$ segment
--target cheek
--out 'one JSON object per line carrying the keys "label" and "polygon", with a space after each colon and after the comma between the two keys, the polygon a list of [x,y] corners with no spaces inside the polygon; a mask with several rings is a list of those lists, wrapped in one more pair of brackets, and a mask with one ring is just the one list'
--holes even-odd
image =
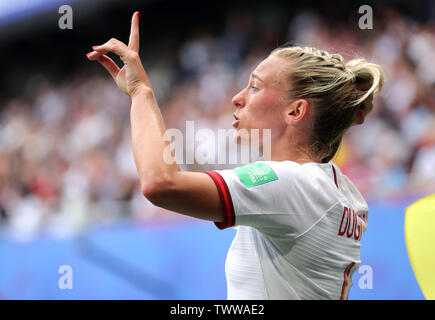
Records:
{"label": "cheek", "polygon": [[259,95],[253,99],[250,108],[249,112],[251,125],[257,128],[261,129],[265,128],[274,129],[278,129],[282,121],[282,106],[277,103],[279,97],[272,93],[264,93]]}

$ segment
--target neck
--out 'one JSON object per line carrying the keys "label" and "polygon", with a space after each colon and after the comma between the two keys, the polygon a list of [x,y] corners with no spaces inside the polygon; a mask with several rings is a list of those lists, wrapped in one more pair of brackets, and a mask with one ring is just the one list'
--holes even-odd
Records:
{"label": "neck", "polygon": [[272,143],[270,148],[270,152],[263,153],[263,147],[261,151],[266,161],[283,161],[287,160],[296,162],[301,164],[309,162],[319,162],[319,160],[310,155],[304,148],[298,147],[297,141],[293,141],[287,137],[285,137]]}

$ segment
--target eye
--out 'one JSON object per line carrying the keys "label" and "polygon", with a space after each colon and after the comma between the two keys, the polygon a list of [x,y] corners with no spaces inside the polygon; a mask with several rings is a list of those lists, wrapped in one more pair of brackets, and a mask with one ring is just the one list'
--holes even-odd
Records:
{"label": "eye", "polygon": [[260,89],[259,88],[253,85],[251,87],[252,91],[256,92]]}

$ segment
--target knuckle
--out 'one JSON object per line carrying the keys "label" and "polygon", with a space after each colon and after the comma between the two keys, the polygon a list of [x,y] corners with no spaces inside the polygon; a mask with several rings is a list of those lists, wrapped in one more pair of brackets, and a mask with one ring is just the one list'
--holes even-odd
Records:
{"label": "knuckle", "polygon": [[139,59],[139,54],[136,52],[135,51],[131,51],[129,54],[130,59],[135,60]]}
{"label": "knuckle", "polygon": [[119,54],[120,54],[122,50],[122,46],[118,43],[114,43],[113,46],[113,50],[117,51],[118,53]]}

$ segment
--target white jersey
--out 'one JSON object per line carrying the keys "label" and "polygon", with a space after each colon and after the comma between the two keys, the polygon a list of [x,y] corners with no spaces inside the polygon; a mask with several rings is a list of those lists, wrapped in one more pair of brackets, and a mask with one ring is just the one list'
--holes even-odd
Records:
{"label": "white jersey", "polygon": [[237,232],[226,258],[227,298],[240,300],[279,299],[347,299],[353,272],[360,266],[360,239],[366,227],[368,211],[367,203],[351,181],[331,162],[322,164],[313,162],[301,164],[290,161],[259,161],[234,169],[211,171],[207,172],[216,184],[225,213],[225,222],[216,224],[219,229],[236,226]]}

